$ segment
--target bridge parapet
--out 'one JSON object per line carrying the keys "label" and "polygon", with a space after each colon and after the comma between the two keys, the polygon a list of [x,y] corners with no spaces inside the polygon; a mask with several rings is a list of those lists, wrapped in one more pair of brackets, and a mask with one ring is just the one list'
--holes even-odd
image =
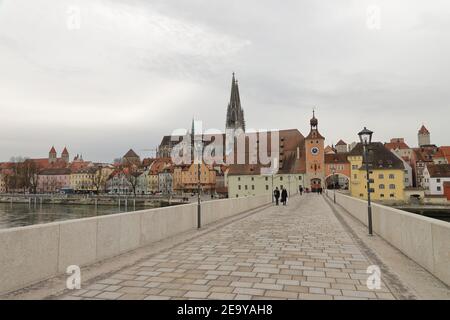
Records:
{"label": "bridge parapet", "polygon": [[[64,273],[69,265],[86,266],[118,255],[197,228],[197,204],[187,204],[175,206],[143,210],[97,217],[79,219],[0,230],[0,294],[6,293]],[[202,202],[202,225],[206,225],[219,220],[263,206],[271,202],[271,196],[246,197]]]}
{"label": "bridge parapet", "polygon": [[[450,223],[418,215],[401,210],[378,204],[372,202],[373,231],[442,281],[446,284],[450,286]],[[349,196],[336,192],[336,202],[340,205],[349,213],[367,226],[367,201]],[[333,198],[333,193],[327,193],[328,197]]]}

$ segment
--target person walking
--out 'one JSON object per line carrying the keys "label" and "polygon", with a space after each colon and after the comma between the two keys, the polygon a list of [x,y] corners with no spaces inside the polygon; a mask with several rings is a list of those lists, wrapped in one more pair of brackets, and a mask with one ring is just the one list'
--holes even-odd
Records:
{"label": "person walking", "polygon": [[286,205],[288,194],[287,195],[287,190],[284,188],[282,188],[281,195],[281,203],[282,201],[283,205]]}
{"label": "person walking", "polygon": [[273,195],[275,199],[277,207],[279,204],[280,192],[277,186],[275,190],[274,189],[274,193]]}
{"label": "person walking", "polygon": [[303,187],[301,186],[299,186],[299,191],[301,196],[303,193]]}

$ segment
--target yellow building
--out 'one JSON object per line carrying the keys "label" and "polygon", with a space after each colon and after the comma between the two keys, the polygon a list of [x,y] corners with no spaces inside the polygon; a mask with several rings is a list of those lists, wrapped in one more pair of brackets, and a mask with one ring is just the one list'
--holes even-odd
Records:
{"label": "yellow building", "polygon": [[73,190],[78,191],[95,191],[96,189],[94,182],[95,176],[98,168],[90,167],[88,168],[83,168],[72,171],[70,175],[70,186]]}
{"label": "yellow building", "polygon": [[[188,192],[196,191],[198,182],[198,164],[190,164],[190,165],[182,167],[181,174],[181,182],[183,191]],[[200,182],[202,191],[208,191],[206,190],[214,191],[216,183],[216,171],[204,163],[200,164]],[[176,179],[180,179],[177,176]]]}
{"label": "yellow building", "polygon": [[[371,199],[377,201],[404,201],[404,179],[405,169],[402,161],[389,150],[380,142],[375,142],[370,146],[369,159],[369,178],[372,179],[370,186],[371,190]],[[351,151],[348,156],[351,167],[350,178],[350,184],[349,188],[352,196],[363,199],[367,199],[367,185],[365,164],[363,164],[363,145],[357,144]]]}

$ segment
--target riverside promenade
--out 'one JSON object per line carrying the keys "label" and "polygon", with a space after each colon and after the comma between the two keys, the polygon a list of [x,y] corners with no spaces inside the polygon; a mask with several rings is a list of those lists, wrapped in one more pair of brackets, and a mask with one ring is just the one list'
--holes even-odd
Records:
{"label": "riverside promenade", "polygon": [[[448,287],[426,272],[406,257],[400,257],[403,261],[393,261],[392,266],[403,264],[400,269],[407,267],[411,273],[419,275],[417,280],[430,286],[423,291],[430,296],[417,296],[417,291],[402,282],[384,262],[381,267],[381,289],[369,289],[367,285],[367,267],[377,263],[377,254],[369,248],[358,238],[357,231],[349,232],[349,227],[342,217],[338,218],[333,210],[330,201],[323,196],[308,194],[291,198],[287,206],[270,206],[204,233],[199,236],[156,254],[151,255],[134,264],[95,278],[87,283],[83,283],[81,290],[68,290],[45,298],[52,299],[335,299],[385,299],[450,298]],[[375,247],[389,255],[396,254],[395,248],[384,248],[387,244],[380,239],[370,239]],[[364,228],[359,227],[364,238]]]}

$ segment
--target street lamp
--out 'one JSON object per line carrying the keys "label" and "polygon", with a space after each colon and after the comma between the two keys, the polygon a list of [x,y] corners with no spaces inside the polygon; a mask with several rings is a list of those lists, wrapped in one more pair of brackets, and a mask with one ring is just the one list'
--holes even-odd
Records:
{"label": "street lamp", "polygon": [[332,168],[332,172],[333,188],[333,202],[336,203],[336,181],[335,176],[336,170],[334,166],[334,164]]}
{"label": "street lamp", "polygon": [[200,195],[201,189],[201,163],[202,159],[201,155],[202,141],[198,141],[194,144],[196,145],[196,149],[197,169],[197,228],[200,229],[201,227],[201,199]]}
{"label": "street lamp", "polygon": [[360,140],[360,141],[363,146],[363,160],[365,164],[366,174],[367,187],[368,205],[368,221],[369,235],[372,235],[372,217],[371,200],[370,195],[371,191],[370,187],[369,166],[369,162],[368,153],[370,144],[371,144],[373,132],[364,127],[362,131],[358,133]]}

